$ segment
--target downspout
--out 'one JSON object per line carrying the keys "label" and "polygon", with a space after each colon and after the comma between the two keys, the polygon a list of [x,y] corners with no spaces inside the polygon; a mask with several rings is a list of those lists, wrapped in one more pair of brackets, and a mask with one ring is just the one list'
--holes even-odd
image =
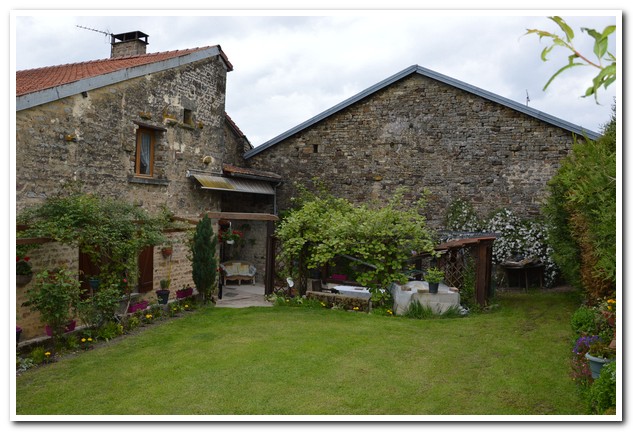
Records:
{"label": "downspout", "polygon": [[276,183],[278,184],[273,185],[274,190],[273,197],[273,213],[276,217],[278,215],[277,204],[277,187],[281,185],[283,183],[281,182]]}

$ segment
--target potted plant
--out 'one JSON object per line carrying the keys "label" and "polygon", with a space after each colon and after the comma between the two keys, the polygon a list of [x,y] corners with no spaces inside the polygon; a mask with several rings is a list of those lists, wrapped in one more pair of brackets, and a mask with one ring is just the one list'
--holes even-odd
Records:
{"label": "potted plant", "polygon": [[46,270],[36,275],[35,287],[27,291],[27,296],[28,300],[25,304],[40,313],[40,318],[42,322],[48,325],[51,330],[51,334],[57,343],[72,322],[76,312],[76,308],[80,300],[80,296],[81,290],[79,281],[76,274],[64,268],[51,271]]}
{"label": "potted plant", "polygon": [[437,267],[430,267],[427,271],[425,278],[429,285],[429,292],[434,294],[438,292],[439,283],[444,279],[445,273]]}
{"label": "potted plant", "polygon": [[171,283],[170,279],[163,279],[161,280],[160,281],[160,285],[161,289],[156,291],[156,293],[158,297],[158,303],[161,304],[167,304],[168,302],[170,292],[169,288]]}
{"label": "potted plant", "polygon": [[183,299],[189,297],[193,295],[193,288],[189,286],[184,286],[184,287],[176,291],[176,298],[179,299]]}
{"label": "potted plant", "polygon": [[93,293],[95,293],[98,289],[100,285],[100,278],[99,278],[95,276],[91,276],[88,280],[89,285]]}
{"label": "potted plant", "polygon": [[17,256],[16,269],[16,284],[19,286],[23,286],[27,284],[31,281],[33,276],[32,267],[30,260],[29,256],[22,256],[24,257]]}
{"label": "potted plant", "polygon": [[228,230],[220,232],[220,241],[222,241],[226,243],[227,244],[234,244],[235,242],[236,241],[241,239],[243,234],[241,231],[235,230],[229,228]]}
{"label": "potted plant", "polygon": [[605,364],[614,361],[615,357],[615,350],[607,343],[600,338],[599,338],[589,346],[589,349],[585,356],[589,362],[592,376],[593,379],[597,379],[600,375],[601,370]]}
{"label": "potted plant", "polygon": [[162,246],[161,252],[164,258],[168,258],[168,257],[172,256],[173,252],[173,246],[172,244],[168,244],[163,247]]}

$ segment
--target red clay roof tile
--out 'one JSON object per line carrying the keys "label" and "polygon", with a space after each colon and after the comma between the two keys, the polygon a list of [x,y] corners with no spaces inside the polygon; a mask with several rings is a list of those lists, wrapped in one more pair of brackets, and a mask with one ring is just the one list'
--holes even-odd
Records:
{"label": "red clay roof tile", "polygon": [[[86,62],[24,70],[16,72],[16,97],[74,82],[82,79],[89,78],[125,69],[162,61],[182,56],[206,49],[211,47],[196,48],[155,53],[90,61]],[[232,66],[219,46],[215,46],[220,50],[220,54],[230,70],[232,70]]]}

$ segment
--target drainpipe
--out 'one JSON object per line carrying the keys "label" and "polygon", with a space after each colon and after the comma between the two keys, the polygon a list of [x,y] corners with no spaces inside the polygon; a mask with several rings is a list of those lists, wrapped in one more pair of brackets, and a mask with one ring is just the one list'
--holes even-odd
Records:
{"label": "drainpipe", "polygon": [[279,182],[273,186],[274,190],[273,199],[273,214],[277,216],[278,215],[277,206],[277,187],[281,185],[282,183],[283,182]]}

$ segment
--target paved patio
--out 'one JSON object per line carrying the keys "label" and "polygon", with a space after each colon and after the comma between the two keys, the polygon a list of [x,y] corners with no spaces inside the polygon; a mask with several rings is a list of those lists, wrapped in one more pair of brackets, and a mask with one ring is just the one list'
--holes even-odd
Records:
{"label": "paved patio", "polygon": [[252,285],[247,283],[240,285],[236,283],[232,283],[224,286],[222,299],[217,299],[216,307],[237,308],[241,308],[255,306],[271,307],[272,303],[266,301],[264,294],[265,290],[263,284],[256,284]]}

